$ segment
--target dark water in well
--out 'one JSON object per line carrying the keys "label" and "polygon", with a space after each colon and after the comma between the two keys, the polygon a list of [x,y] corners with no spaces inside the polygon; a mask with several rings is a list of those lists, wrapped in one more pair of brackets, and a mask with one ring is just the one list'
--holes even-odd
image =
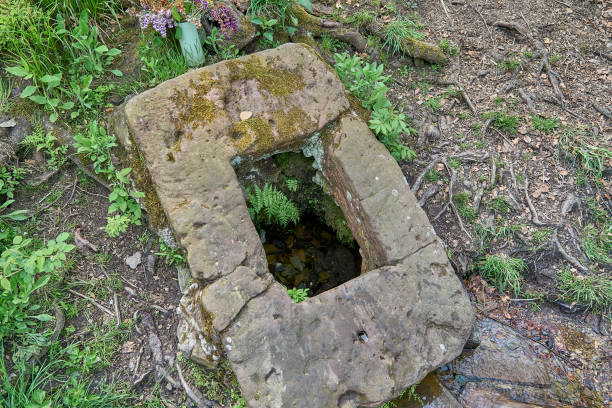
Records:
{"label": "dark water in well", "polygon": [[283,229],[275,226],[264,228],[266,240],[264,246],[270,271],[274,276],[276,280],[288,288],[297,288],[310,289],[308,293],[310,297],[314,296],[339,285],[358,276],[361,268],[361,258],[356,243],[352,247],[339,242],[334,231],[319,221],[317,217],[304,214],[299,225]]}

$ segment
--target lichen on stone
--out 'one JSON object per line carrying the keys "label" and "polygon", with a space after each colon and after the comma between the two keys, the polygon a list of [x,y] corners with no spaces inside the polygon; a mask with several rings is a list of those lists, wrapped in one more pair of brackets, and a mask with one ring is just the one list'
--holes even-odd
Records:
{"label": "lichen on stone", "polygon": [[304,156],[308,157],[312,157],[314,160],[312,167],[322,172],[322,164],[324,155],[323,144],[319,133],[314,133],[310,138],[306,140],[302,149]]}
{"label": "lichen on stone", "polygon": [[283,97],[297,90],[301,89],[305,86],[302,78],[300,74],[294,70],[290,70],[277,67],[272,64],[267,64],[260,56],[251,56],[245,59],[234,60],[226,62],[231,73],[231,78],[233,81],[238,80],[255,80],[261,89],[276,97]]}

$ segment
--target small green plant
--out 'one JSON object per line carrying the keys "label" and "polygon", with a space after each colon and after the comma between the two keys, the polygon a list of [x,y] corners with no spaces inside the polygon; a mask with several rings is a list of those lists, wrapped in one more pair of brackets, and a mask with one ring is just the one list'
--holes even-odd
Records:
{"label": "small green plant", "polygon": [[280,23],[278,19],[274,18],[267,18],[264,16],[259,16],[251,18],[251,22],[259,27],[261,31],[256,34],[258,35],[261,33],[263,41],[263,46],[269,45],[273,47],[280,45],[280,43],[274,41],[274,32],[280,27]]}
{"label": "small green plant", "polygon": [[531,115],[532,123],[533,128],[544,133],[549,134],[551,133],[560,126],[560,121],[556,118],[547,118],[537,115]]}
{"label": "small green plant", "polygon": [[575,163],[587,175],[597,180],[602,177],[607,161],[612,160],[612,150],[605,147],[599,147],[591,143],[591,137],[584,129],[580,129],[569,127],[563,127],[562,134],[559,144],[563,157]]}
{"label": "small green plant", "polygon": [[309,298],[308,294],[309,288],[303,289],[292,288],[287,290],[288,293],[291,298],[295,303],[299,303]]}
{"label": "small green plant", "polygon": [[386,95],[388,88],[385,84],[389,77],[383,75],[383,66],[372,63],[362,64],[362,60],[356,55],[351,57],[346,53],[334,55],[336,71],[344,84],[355,96],[361,100],[364,107],[373,111],[368,125],[376,134],[378,138],[387,148],[393,157],[397,160],[411,160],[416,154],[411,149],[401,143],[400,138],[401,134],[407,134],[416,133],[416,130],[408,125],[405,115],[395,110]]}
{"label": "small green plant", "polygon": [[456,170],[458,170],[459,169],[461,165],[461,161],[458,159],[454,157],[451,157],[447,159],[447,162],[450,167]]}
{"label": "small green plant", "polygon": [[525,268],[525,264],[522,259],[509,257],[505,255],[501,254],[499,255],[489,255],[482,261],[476,264],[478,270],[484,278],[492,282],[498,290],[502,293],[509,287],[512,289],[515,296],[520,295],[520,288],[523,278],[522,273]]}
{"label": "small green plant", "polygon": [[544,243],[551,239],[553,233],[552,229],[548,228],[538,228],[533,232],[532,237],[533,242],[537,245],[543,244]]}
{"label": "small green plant", "polygon": [[553,65],[560,61],[561,60],[561,56],[558,54],[557,53],[553,53],[550,58],[550,63]]}
{"label": "small green plant", "polygon": [[344,44],[343,42],[327,34],[323,34],[321,37],[321,48],[322,50],[327,52],[334,53],[343,48]]}
{"label": "small green plant", "polygon": [[[160,83],[183,74],[187,71],[187,67],[186,62],[180,51],[171,40],[148,32],[142,32],[140,41],[139,52],[141,63],[140,76],[139,80],[142,87],[153,87]],[[209,44],[209,35],[204,40],[205,45]],[[216,41],[211,42],[216,48]],[[212,30],[216,32],[216,26]]]}
{"label": "small green plant", "polygon": [[159,242],[160,248],[159,252],[154,254],[166,259],[166,262],[170,265],[178,265],[185,264],[186,262],[185,256],[181,253],[180,249],[176,248],[172,248],[168,245],[165,242],[162,238],[159,238]]}
{"label": "small green plant", "polygon": [[270,224],[275,223],[285,228],[289,223],[298,224],[300,216],[299,211],[295,204],[283,193],[274,186],[266,183],[263,189],[256,185],[251,188],[247,189],[248,197],[248,208],[251,218],[257,226],[261,221]]}
{"label": "small green plant", "polygon": [[27,149],[36,149],[36,151],[42,151],[47,158],[47,165],[51,168],[56,170],[62,167],[68,160],[67,154],[68,146],[60,144],[55,136],[53,136],[52,132],[44,132],[42,124],[38,122],[34,124],[32,133],[28,134],[21,143]]}
{"label": "small green plant", "polygon": [[10,169],[10,170],[3,166],[0,169],[0,197],[5,197],[9,199],[14,199],[14,192],[17,187],[19,183],[24,177],[26,173],[26,169],[14,167]]}
{"label": "small green plant", "polygon": [[423,26],[418,22],[417,15],[410,17],[402,17],[395,21],[386,24],[384,41],[382,46],[390,53],[405,55],[405,50],[404,43],[412,39],[421,40],[426,37],[422,31]]}
{"label": "small green plant", "polygon": [[125,215],[117,214],[107,218],[107,222],[106,226],[100,228],[107,233],[110,238],[116,238],[127,231],[127,229],[130,224],[130,218]]}
{"label": "small green plant", "polygon": [[128,176],[132,168],[116,169],[111,159],[110,149],[117,145],[114,135],[108,134],[105,129],[96,122],[92,121],[86,134],[76,134],[73,145],[79,154],[84,154],[93,164],[94,172],[105,176],[111,183],[113,189],[109,195],[109,203],[108,214],[120,213],[107,218],[108,224],[104,229],[111,237],[116,237],[121,233],[125,232],[130,223],[140,226],[141,208],[137,198],[144,197],[144,193],[129,189],[130,181]]}
{"label": "small green plant", "polygon": [[485,119],[491,118],[493,119],[492,126],[508,134],[512,135],[516,135],[518,131],[518,127],[520,120],[518,116],[508,114],[502,110],[497,112],[490,112],[484,115]]}
{"label": "small green plant", "polygon": [[426,100],[424,104],[425,106],[431,108],[432,112],[436,113],[440,112],[441,106],[441,102],[442,98],[440,97],[431,97]]}
{"label": "small green plant", "polygon": [[442,39],[440,43],[440,47],[444,53],[449,54],[447,55],[453,56],[457,55],[459,50],[457,46],[456,45],[452,45],[447,39]]}
{"label": "small green plant", "polygon": [[467,192],[461,192],[454,196],[453,200],[457,208],[457,210],[460,216],[467,221],[470,222],[474,221],[478,216],[477,212],[469,205],[469,198]]}
{"label": "small green plant", "polygon": [[17,236],[13,238],[12,245],[3,251],[0,258],[0,343],[8,339],[17,340],[18,337],[27,336],[29,340],[38,339],[35,343],[41,346],[45,336],[36,332],[40,323],[51,320],[52,316],[45,314],[36,298],[39,290],[49,283],[54,273],[62,268],[67,259],[66,255],[74,249],[74,245],[66,243],[70,235],[62,232],[55,240],[49,240],[41,249],[32,250],[33,240]]}
{"label": "small green plant", "polygon": [[565,268],[557,274],[558,286],[562,299],[569,303],[578,304],[587,306],[587,309],[606,314],[612,313],[612,279],[608,276],[602,275],[580,276],[575,276],[569,268]]}
{"label": "small green plant", "polygon": [[511,59],[506,59],[502,61],[498,62],[497,66],[502,69],[512,72],[521,67],[521,63],[520,61],[516,59],[510,58]]}
{"label": "small green plant", "polygon": [[10,108],[10,104],[9,100],[12,92],[13,86],[14,85],[12,79],[10,78],[5,83],[4,79],[0,78],[0,112],[8,112],[9,108]]}
{"label": "small green plant", "polygon": [[512,207],[507,202],[505,197],[500,196],[491,199],[486,202],[486,208],[497,213],[504,214],[508,214],[513,211]]}
{"label": "small green plant", "polygon": [[292,192],[296,192],[298,188],[298,180],[294,178],[290,178],[288,177],[286,178],[285,179],[285,183],[286,185],[288,190]]}
{"label": "small green plant", "polygon": [[[413,400],[418,402],[420,406],[425,406],[421,397],[416,391],[417,384],[410,387],[402,392],[397,398],[403,401],[411,401]],[[395,402],[389,401],[380,406],[380,408],[396,408],[399,406]]]}
{"label": "small green plant", "polygon": [[530,51],[525,51],[522,53],[525,58],[530,59],[534,57],[534,53]]}
{"label": "small green plant", "polygon": [[431,169],[425,173],[424,177],[426,181],[431,182],[437,182],[439,179],[439,175],[438,171],[434,168]]}

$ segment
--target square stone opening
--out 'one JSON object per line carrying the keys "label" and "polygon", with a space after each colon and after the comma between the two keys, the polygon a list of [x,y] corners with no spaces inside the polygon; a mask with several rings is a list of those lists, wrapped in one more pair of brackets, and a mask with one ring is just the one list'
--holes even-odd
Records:
{"label": "square stone opening", "polygon": [[[331,189],[321,173],[313,165],[315,161],[298,151],[277,154],[257,161],[244,161],[235,167],[236,174],[245,193],[248,208],[264,248],[269,271],[276,280],[287,288],[308,289],[308,297],[315,296],[359,276],[362,269],[362,259],[359,247],[349,227],[341,208],[337,205],[330,193]],[[299,216],[299,220],[285,220],[287,214]],[[261,205],[268,200],[273,202]]]}
{"label": "square stone opening", "polygon": [[[186,251],[193,282],[180,301],[179,349],[187,356],[203,364],[214,365],[225,354],[234,370],[249,407],[281,408],[376,407],[424,377],[429,372],[458,356],[473,326],[474,317],[470,302],[424,212],[418,205],[399,166],[369,129],[358,102],[352,103],[336,73],[306,44],[287,44],[277,48],[198,69],[168,81],[127,101],[114,115],[109,126],[123,146],[138,188],[146,193],[145,206],[154,226],[164,228],[166,219],[179,243]],[[362,270],[368,272],[297,304],[269,272],[265,251],[251,219],[235,168],[242,162],[251,162],[292,150],[313,158],[315,167],[341,210],[363,256]]]}

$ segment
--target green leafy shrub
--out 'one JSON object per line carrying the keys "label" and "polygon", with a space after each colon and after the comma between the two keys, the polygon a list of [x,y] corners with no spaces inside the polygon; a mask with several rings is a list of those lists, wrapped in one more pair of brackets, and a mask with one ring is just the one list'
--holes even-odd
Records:
{"label": "green leafy shrub", "polygon": [[503,111],[496,112],[490,112],[484,115],[484,118],[488,119],[489,118],[493,119],[492,126],[508,134],[512,135],[516,135],[518,131],[518,126],[520,122],[520,118],[514,115],[511,115]]}
{"label": "green leafy shrub", "polygon": [[557,274],[558,287],[562,298],[568,302],[587,306],[588,310],[592,310],[596,312],[602,312],[605,314],[612,312],[612,279],[608,276],[601,275],[583,276],[575,276],[567,267]]}
{"label": "green leafy shrub", "polygon": [[256,185],[247,190],[248,196],[248,209],[252,220],[257,224],[262,221],[268,224],[276,223],[282,227],[286,227],[290,223],[297,224],[300,217],[299,211],[295,204],[282,192],[272,185],[266,183],[263,189]]}
{"label": "green leafy shrub", "polygon": [[537,115],[531,115],[532,123],[533,128],[547,134],[549,134],[560,126],[560,122],[558,118],[547,118]]}
{"label": "green leafy shrub", "polygon": [[482,261],[477,263],[476,267],[484,278],[491,281],[502,294],[509,287],[512,289],[515,296],[519,296],[521,283],[523,279],[522,273],[525,269],[525,265],[522,259],[510,257],[503,255],[489,255]]}
{"label": "green leafy shrub", "polygon": [[186,262],[185,256],[181,253],[180,249],[175,249],[168,246],[162,238],[159,238],[159,242],[160,248],[159,252],[154,254],[164,258],[165,258],[169,265],[178,265],[185,264]]}
{"label": "green leafy shrub", "polygon": [[373,111],[370,119],[369,126],[376,134],[378,138],[387,148],[393,157],[397,160],[411,160],[416,154],[411,149],[401,143],[400,138],[401,134],[408,134],[417,132],[408,125],[405,115],[395,110],[386,95],[388,88],[385,84],[389,77],[383,75],[383,66],[375,63],[362,64],[362,60],[356,55],[352,57],[346,53],[334,55],[335,69],[344,85],[358,98],[362,101],[364,107]]}
{"label": "green leafy shrub", "polygon": [[66,260],[66,254],[73,250],[74,246],[66,242],[70,236],[68,233],[62,233],[54,240],[50,240],[41,248],[37,250],[32,250],[32,239],[24,239],[20,236],[16,236],[13,240],[12,245],[3,251],[0,258],[0,342],[6,339],[21,336],[36,336],[35,331],[39,323],[53,319],[48,314],[40,313],[41,305],[36,302],[35,298],[38,290],[44,287],[48,283],[55,272],[62,268]]}
{"label": "green leafy shrub", "polygon": [[53,136],[52,132],[44,132],[42,124],[40,123],[35,123],[32,133],[28,134],[20,144],[27,149],[35,149],[44,153],[47,159],[47,165],[51,168],[56,170],[62,167],[67,162],[68,158],[67,154],[68,146],[60,144],[55,136]]}
{"label": "green leafy shrub", "polygon": [[288,293],[291,298],[295,303],[299,303],[309,298],[308,294],[309,288],[303,289],[292,288],[287,290]]}
{"label": "green leafy shrub", "polygon": [[69,31],[66,27],[64,17],[58,14],[53,25],[48,18],[43,26],[35,26],[31,29],[39,30],[32,34],[32,39],[17,47],[11,47],[9,51],[11,65],[5,69],[11,74],[34,82],[22,91],[20,97],[28,99],[44,107],[50,114],[50,121],[55,123],[60,114],[69,113],[72,120],[83,112],[92,110],[96,99],[94,91],[90,87],[93,80],[100,77],[107,71],[119,76],[123,75],[120,71],[106,68],[120,52],[117,48],[110,49],[99,41],[98,28],[90,26],[87,12],[83,11],[78,20],[78,24]]}
{"label": "green leafy shrub", "polygon": [[130,224],[141,225],[141,208],[137,198],[144,197],[144,193],[129,189],[130,181],[128,176],[132,168],[116,169],[112,161],[110,149],[116,145],[116,140],[114,136],[107,133],[103,126],[99,125],[96,121],[92,121],[86,134],[75,134],[73,145],[79,154],[83,154],[92,162],[95,173],[104,175],[111,183],[113,189],[109,195],[110,205],[108,209],[108,215],[120,212],[114,216],[107,218],[107,226],[103,228],[109,236],[116,237],[125,232]]}
{"label": "green leafy shrub", "polygon": [[49,17],[44,11],[33,2],[29,0],[3,0],[0,3],[0,53],[12,49],[19,47],[23,47],[23,41],[28,41],[36,35],[41,26],[47,24]]}

